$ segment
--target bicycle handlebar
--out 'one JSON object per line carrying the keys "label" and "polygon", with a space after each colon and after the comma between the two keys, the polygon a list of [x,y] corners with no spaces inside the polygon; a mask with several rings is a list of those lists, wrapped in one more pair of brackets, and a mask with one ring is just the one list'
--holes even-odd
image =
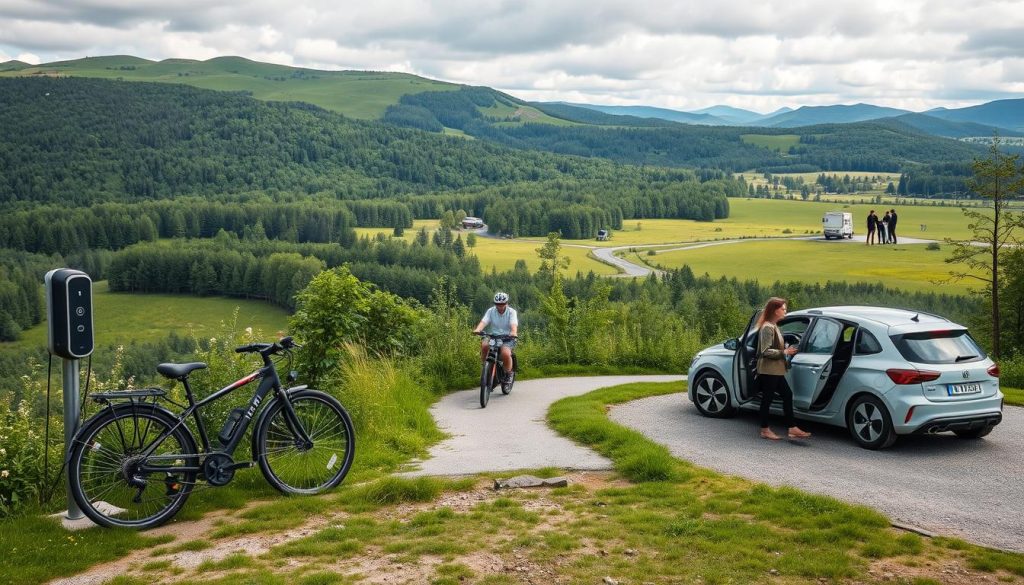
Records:
{"label": "bicycle handlebar", "polygon": [[295,343],[292,337],[288,336],[281,339],[277,342],[273,343],[257,343],[240,346],[235,348],[235,353],[251,353],[258,352],[262,353],[271,350],[270,354],[301,347],[300,345]]}
{"label": "bicycle handlebar", "polygon": [[503,335],[491,334],[484,332],[473,332],[474,335],[484,337],[501,338],[505,340],[509,340],[518,339],[518,335]]}

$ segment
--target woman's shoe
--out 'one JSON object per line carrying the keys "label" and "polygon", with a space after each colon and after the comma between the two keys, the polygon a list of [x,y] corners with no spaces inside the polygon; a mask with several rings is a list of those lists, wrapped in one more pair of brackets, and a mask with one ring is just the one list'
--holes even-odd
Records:
{"label": "woman's shoe", "polygon": [[809,438],[813,435],[808,432],[802,430],[797,427],[791,427],[788,431],[788,438],[793,439],[804,439]]}
{"label": "woman's shoe", "polygon": [[780,440],[781,438],[772,431],[766,427],[765,429],[761,429],[760,433],[760,437],[767,440]]}

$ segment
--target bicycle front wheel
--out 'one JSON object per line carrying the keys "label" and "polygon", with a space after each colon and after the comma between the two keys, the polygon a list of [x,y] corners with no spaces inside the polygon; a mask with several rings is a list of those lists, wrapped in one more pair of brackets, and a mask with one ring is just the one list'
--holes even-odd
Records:
{"label": "bicycle front wheel", "polygon": [[[104,411],[89,421],[75,437],[70,455],[68,471],[72,495],[84,514],[97,524],[108,527],[151,528],[166,522],[183,506],[197,478],[198,458],[195,442],[189,431],[168,413],[146,407],[126,406]],[[148,457],[141,454],[154,445],[155,449]],[[189,466],[193,471],[180,471]]]}
{"label": "bicycle front wheel", "polygon": [[354,458],[355,446],[354,429],[349,415],[338,401],[328,394],[314,390],[304,390],[289,396],[298,422],[312,442],[312,448],[304,448],[289,425],[285,404],[279,400],[275,401],[254,434],[258,464],[266,480],[279,491],[291,494],[316,494],[338,485],[347,474]]}
{"label": "bicycle front wheel", "polygon": [[495,363],[486,360],[482,368],[480,388],[480,402],[481,408],[486,408],[494,382],[494,373]]}

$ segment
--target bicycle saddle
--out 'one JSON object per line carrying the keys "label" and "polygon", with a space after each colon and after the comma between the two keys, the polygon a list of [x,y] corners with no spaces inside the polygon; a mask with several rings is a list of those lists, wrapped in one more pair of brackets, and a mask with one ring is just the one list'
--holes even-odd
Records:
{"label": "bicycle saddle", "polygon": [[181,379],[185,377],[192,371],[207,368],[207,364],[200,362],[193,362],[191,363],[178,364],[176,363],[163,363],[158,365],[156,369],[158,373],[168,378],[175,379]]}

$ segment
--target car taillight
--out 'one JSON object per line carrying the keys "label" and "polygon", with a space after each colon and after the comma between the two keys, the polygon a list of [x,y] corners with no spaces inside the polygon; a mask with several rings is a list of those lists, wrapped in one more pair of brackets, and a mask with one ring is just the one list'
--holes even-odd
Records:
{"label": "car taillight", "polygon": [[890,369],[885,372],[895,384],[902,385],[922,383],[935,380],[939,378],[940,372],[924,370],[910,369]]}
{"label": "car taillight", "polygon": [[998,378],[1000,374],[1000,370],[998,364],[994,364],[987,369],[988,374],[993,377]]}

